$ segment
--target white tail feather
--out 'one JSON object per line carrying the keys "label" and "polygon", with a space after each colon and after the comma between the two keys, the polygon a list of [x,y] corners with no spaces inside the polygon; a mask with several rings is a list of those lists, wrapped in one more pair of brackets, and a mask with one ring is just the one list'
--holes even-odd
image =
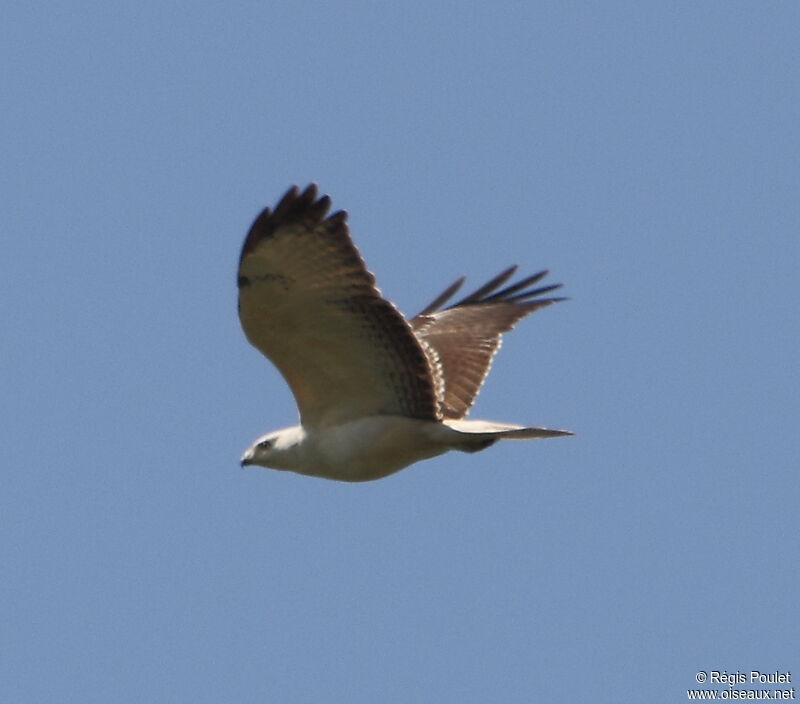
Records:
{"label": "white tail feather", "polygon": [[541,427],[530,427],[513,424],[481,420],[444,420],[442,424],[458,432],[471,435],[481,435],[485,439],[528,439],[553,437],[573,435],[572,431],[557,429],[552,429]]}

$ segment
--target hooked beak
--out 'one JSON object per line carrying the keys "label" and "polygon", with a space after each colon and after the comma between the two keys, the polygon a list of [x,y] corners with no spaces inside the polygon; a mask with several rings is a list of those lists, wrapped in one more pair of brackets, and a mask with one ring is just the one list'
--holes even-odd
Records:
{"label": "hooked beak", "polygon": [[248,450],[242,457],[240,461],[240,466],[242,469],[248,466],[253,464],[252,451]]}

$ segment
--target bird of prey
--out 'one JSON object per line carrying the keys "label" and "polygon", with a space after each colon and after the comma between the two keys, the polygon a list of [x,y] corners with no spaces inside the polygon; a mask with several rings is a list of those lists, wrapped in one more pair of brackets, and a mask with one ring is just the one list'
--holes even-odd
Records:
{"label": "bird of prey", "polygon": [[564,299],[544,296],[561,285],[534,287],[548,272],[542,271],[503,288],[517,268],[509,268],[458,302],[448,303],[465,280],[460,278],[409,321],[382,295],[350,237],[343,209],[329,215],[330,197],[319,197],[315,183],[301,191],[294,185],[273,210],[266,208],[255,220],[244,241],[238,269],[239,315],[246,338],[281,371],[295,397],[301,424],[262,435],[243,455],[241,465],[255,465],[352,483],[383,478],[411,464],[453,450],[472,452],[483,450],[501,439],[523,439],[572,435],[567,431],[465,418],[483,382],[503,334],[528,313]]}

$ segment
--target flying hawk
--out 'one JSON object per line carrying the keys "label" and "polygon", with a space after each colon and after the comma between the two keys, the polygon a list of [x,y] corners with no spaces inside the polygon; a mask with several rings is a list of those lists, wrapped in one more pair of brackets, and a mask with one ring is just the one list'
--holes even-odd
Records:
{"label": "flying hawk", "polygon": [[251,226],[241,252],[238,274],[240,322],[249,341],[275,364],[290,386],[299,408],[300,425],[264,434],[243,454],[241,465],[257,465],[331,479],[355,482],[382,478],[418,461],[452,450],[475,452],[487,448],[501,438],[518,439],[572,435],[570,431],[464,419],[483,382],[502,337],[522,316],[563,299],[543,296],[560,285],[531,288],[547,274],[545,270],[501,289],[517,268],[509,268],[460,301],[447,305],[465,279],[458,279],[410,321],[405,319],[395,306],[383,297],[349,235],[345,210],[328,215],[331,202],[328,196],[319,197],[315,183],[301,192],[294,185],[273,210],[265,209]]}

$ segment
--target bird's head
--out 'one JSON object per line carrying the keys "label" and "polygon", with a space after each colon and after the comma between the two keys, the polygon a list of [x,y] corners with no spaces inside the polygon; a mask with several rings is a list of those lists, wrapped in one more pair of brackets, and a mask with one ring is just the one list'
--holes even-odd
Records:
{"label": "bird's head", "polygon": [[298,452],[305,434],[301,426],[292,427],[270,432],[258,438],[243,454],[240,463],[243,468],[250,465],[256,465],[269,468],[280,469],[296,469]]}

